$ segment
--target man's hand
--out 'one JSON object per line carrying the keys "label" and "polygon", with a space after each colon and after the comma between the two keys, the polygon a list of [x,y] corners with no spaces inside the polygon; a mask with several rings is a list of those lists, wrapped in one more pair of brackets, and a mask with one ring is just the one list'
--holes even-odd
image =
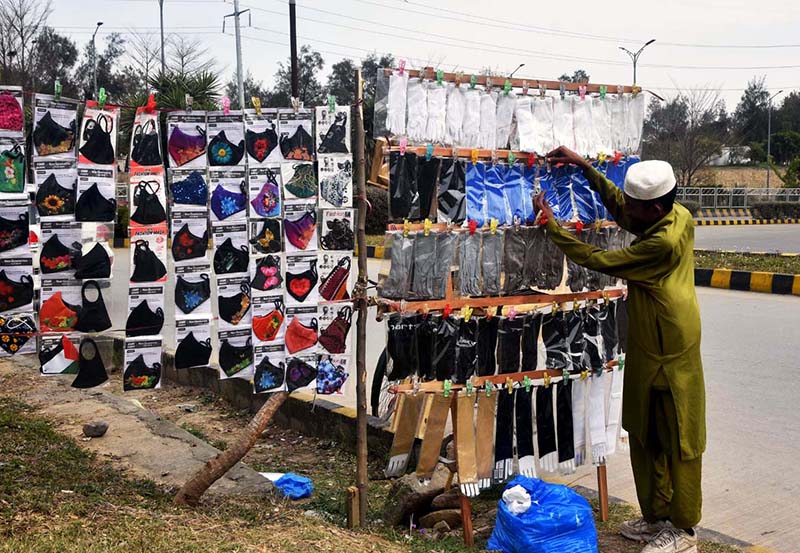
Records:
{"label": "man's hand", "polygon": [[553,212],[545,196],[544,192],[540,192],[537,196],[534,197],[534,204],[538,214],[540,215],[536,218],[543,217],[547,220],[553,220]]}
{"label": "man's hand", "polygon": [[575,152],[562,145],[550,152],[544,157],[552,164],[559,164],[559,163],[575,165],[583,169],[589,165],[584,158]]}

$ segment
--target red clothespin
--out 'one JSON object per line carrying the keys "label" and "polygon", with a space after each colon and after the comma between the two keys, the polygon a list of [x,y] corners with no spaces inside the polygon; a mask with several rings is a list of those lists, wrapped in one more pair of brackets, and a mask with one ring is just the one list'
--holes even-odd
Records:
{"label": "red clothespin", "polygon": [[575,226],[576,236],[580,236],[582,229],[583,231],[584,226],[583,221],[579,220],[578,219]]}
{"label": "red clothespin", "polygon": [[149,94],[148,99],[144,107],[144,111],[147,113],[153,113],[155,110],[157,105],[156,102],[155,97],[153,93]]}
{"label": "red clothespin", "polygon": [[406,60],[404,59],[400,59],[398,65],[398,74],[402,76],[404,73],[405,68],[406,64]]}
{"label": "red clothespin", "polygon": [[622,159],[623,155],[621,152],[614,150],[614,155],[613,162],[616,167],[619,163]]}
{"label": "red clothespin", "polygon": [[402,137],[399,142],[400,151],[401,155],[405,155],[408,142],[408,141],[406,137]]}
{"label": "red clothespin", "polygon": [[476,220],[472,219],[470,219],[468,223],[469,233],[470,235],[474,235],[477,229],[478,225]]}
{"label": "red clothespin", "polygon": [[580,85],[579,88],[579,96],[581,101],[585,100],[587,89],[586,85]]}
{"label": "red clothespin", "polygon": [[226,117],[230,114],[230,99],[226,96],[222,98],[222,102],[223,112]]}
{"label": "red clothespin", "polygon": [[512,306],[509,311],[508,316],[507,318],[510,320],[514,320],[517,314],[516,310],[514,306]]}
{"label": "red clothespin", "polygon": [[536,163],[537,162],[537,158],[535,153],[531,152],[528,156],[527,161],[527,166],[529,169],[533,167]]}
{"label": "red clothespin", "polygon": [[445,318],[449,317],[452,311],[452,309],[450,305],[448,304],[446,304],[443,311],[443,317]]}

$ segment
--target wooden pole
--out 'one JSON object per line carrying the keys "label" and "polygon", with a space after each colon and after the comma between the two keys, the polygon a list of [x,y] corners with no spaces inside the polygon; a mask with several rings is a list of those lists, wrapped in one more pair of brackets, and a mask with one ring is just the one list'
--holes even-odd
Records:
{"label": "wooden pole", "polygon": [[356,361],[357,373],[356,391],[357,401],[357,456],[356,487],[358,491],[358,522],[360,526],[366,526],[368,473],[367,468],[368,455],[367,444],[366,349],[367,293],[367,253],[365,229],[367,209],[365,175],[365,132],[363,122],[363,82],[360,69],[355,70],[356,89],[356,102],[353,119],[355,134],[355,142],[353,150],[358,203],[357,236],[358,256],[358,279],[354,291],[355,308],[358,312],[357,327]]}
{"label": "wooden pole", "polygon": [[609,501],[607,477],[607,468],[604,462],[597,467],[598,492],[598,496],[600,515],[600,520],[606,523],[609,519]]}
{"label": "wooden pole", "polygon": [[[463,539],[465,546],[470,548],[474,546],[474,536],[472,520],[472,515],[470,498],[463,495],[459,490],[459,495],[463,534]],[[458,392],[454,391],[451,405],[451,412],[453,435],[454,454],[456,464],[458,460],[458,425],[457,414]],[[460,472],[459,474],[459,487],[461,481]],[[460,468],[456,465],[456,473]]]}

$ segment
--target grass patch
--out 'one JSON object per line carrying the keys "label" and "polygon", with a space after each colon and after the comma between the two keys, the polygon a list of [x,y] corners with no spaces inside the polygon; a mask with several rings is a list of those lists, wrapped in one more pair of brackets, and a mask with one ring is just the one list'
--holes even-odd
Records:
{"label": "grass patch", "polygon": [[752,255],[744,253],[727,253],[717,252],[707,253],[695,252],[695,259],[696,267],[713,269],[715,268],[745,271],[773,272],[787,274],[800,274],[800,256],[788,257],[769,255]]}
{"label": "grass patch", "polygon": [[194,436],[208,443],[217,449],[223,451],[227,449],[228,445],[226,441],[222,440],[218,440],[210,439],[208,435],[201,429],[189,424],[182,424],[181,427],[188,432]]}
{"label": "grass patch", "polygon": [[385,234],[380,234],[378,235],[366,235],[366,242],[368,246],[378,246],[383,247],[385,244]]}

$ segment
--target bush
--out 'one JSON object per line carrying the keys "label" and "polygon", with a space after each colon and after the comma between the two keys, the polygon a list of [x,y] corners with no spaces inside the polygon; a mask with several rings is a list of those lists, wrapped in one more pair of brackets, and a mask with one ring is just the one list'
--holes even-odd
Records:
{"label": "bush", "polygon": [[776,202],[756,202],[752,207],[752,213],[754,218],[759,219],[783,219],[800,218],[800,202]]}
{"label": "bush", "polygon": [[700,203],[695,201],[689,200],[682,200],[678,202],[687,209],[693,216],[697,216],[696,215],[700,207]]}
{"label": "bush", "polygon": [[366,219],[366,234],[371,235],[381,235],[385,233],[388,222],[388,218],[389,214],[388,209],[388,191],[374,186],[367,186],[367,199],[372,208],[367,214]]}

